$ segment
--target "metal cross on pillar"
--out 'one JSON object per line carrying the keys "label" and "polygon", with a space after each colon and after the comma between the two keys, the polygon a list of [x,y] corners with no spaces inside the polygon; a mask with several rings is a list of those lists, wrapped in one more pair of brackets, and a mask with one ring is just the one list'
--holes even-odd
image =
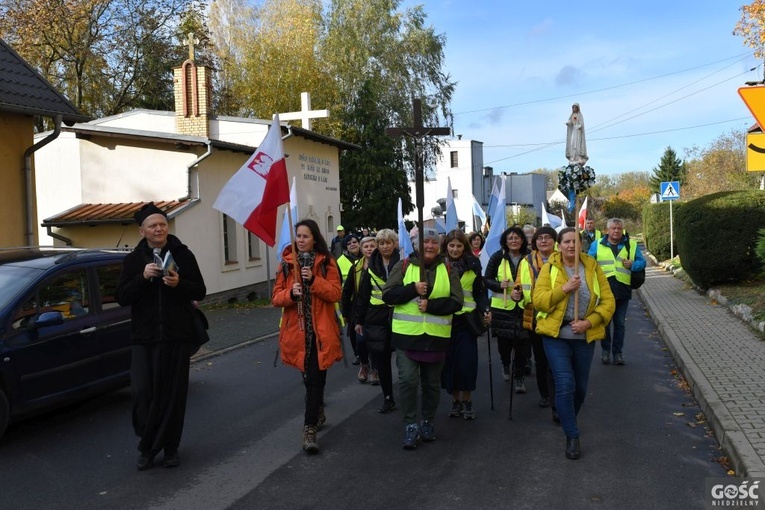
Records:
{"label": "metal cross on pillar", "polygon": [[[422,260],[424,249],[424,233],[423,218],[424,196],[424,165],[419,140],[426,136],[442,136],[451,134],[451,129],[444,127],[424,127],[422,122],[421,99],[413,99],[413,110],[414,126],[409,128],[390,128],[386,129],[386,133],[390,136],[407,136],[413,139],[415,151],[415,159],[414,163],[415,171],[416,197],[416,206],[418,210],[418,255],[420,258],[420,280],[424,282],[424,273]],[[400,231],[399,236],[403,234]]]}

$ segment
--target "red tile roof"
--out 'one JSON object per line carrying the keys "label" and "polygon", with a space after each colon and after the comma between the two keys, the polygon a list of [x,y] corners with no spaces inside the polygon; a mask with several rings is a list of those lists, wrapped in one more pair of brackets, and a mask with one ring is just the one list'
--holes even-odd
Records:
{"label": "red tile roof", "polygon": [[[135,222],[133,216],[146,202],[134,202],[130,203],[90,204],[82,204],[44,220],[42,226],[61,226],[81,224],[92,225],[108,223],[116,223],[127,224]],[[156,206],[168,214],[171,219],[192,203],[190,200],[172,200],[170,201],[154,201]]]}

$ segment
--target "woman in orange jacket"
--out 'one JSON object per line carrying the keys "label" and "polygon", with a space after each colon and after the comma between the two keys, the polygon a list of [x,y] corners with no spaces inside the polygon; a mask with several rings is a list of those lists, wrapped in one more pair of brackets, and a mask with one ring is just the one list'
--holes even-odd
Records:
{"label": "woman in orange jacket", "polygon": [[277,275],[272,297],[272,304],[283,309],[279,338],[279,346],[283,363],[301,370],[306,390],[306,404],[303,435],[303,449],[309,453],[317,453],[319,449],[316,437],[317,428],[325,422],[323,399],[327,369],[336,361],[342,359],[339,327],[335,313],[335,305],[341,298],[341,280],[339,270],[315,221],[308,219],[296,223],[295,246],[286,248],[282,254],[282,265]]}

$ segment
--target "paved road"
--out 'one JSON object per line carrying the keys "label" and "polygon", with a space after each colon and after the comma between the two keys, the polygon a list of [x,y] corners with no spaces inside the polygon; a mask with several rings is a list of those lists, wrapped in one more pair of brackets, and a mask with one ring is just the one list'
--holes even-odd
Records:
{"label": "paved road", "polygon": [[490,410],[485,338],[481,343],[480,385],[474,399],[478,417],[471,422],[446,417],[450,400],[444,395],[436,428],[438,440],[409,453],[400,447],[402,427],[400,411],[384,416],[375,412],[380,400],[379,389],[355,382],[355,367],[334,366],[330,371],[327,395],[328,426],[318,435],[322,454],[308,457],[299,449],[304,391],[297,372],[281,365],[274,368],[273,310],[211,312],[213,342],[224,342],[218,319],[240,340],[264,339],[220,355],[200,359],[192,368],[188,415],[179,469],[135,470],[135,438],[131,435],[129,391],[125,390],[59,412],[12,426],[0,447],[0,508],[113,509],[174,509],[352,507],[375,508],[574,508],[702,508],[705,477],[723,476],[716,442],[696,420],[699,409],[690,393],[679,386],[670,352],[637,298],[629,308],[626,367],[601,366],[596,356],[588,399],[581,414],[583,456],[578,462],[564,459],[564,434],[550,419],[549,410],[538,408],[534,381],[528,381],[529,393],[516,398],[512,422],[506,418],[510,386],[502,381],[494,351],[495,411]]}

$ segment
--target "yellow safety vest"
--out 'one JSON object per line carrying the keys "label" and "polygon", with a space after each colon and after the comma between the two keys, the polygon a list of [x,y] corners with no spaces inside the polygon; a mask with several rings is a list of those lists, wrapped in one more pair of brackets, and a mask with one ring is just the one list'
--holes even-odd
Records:
{"label": "yellow safety vest", "polygon": [[[501,309],[513,310],[517,305],[523,308],[527,304],[531,304],[531,293],[533,281],[531,268],[525,255],[519,263],[518,274],[521,277],[519,282],[517,277],[516,282],[521,284],[523,295],[523,299],[517,303],[511,299],[507,299],[507,303],[505,306],[504,292],[492,292],[491,307]],[[511,266],[509,262],[503,258],[499,267],[496,278],[500,282],[505,280],[504,275],[512,275]],[[508,287],[508,294],[513,290]]]}
{"label": "yellow safety vest", "polygon": [[[610,245],[604,245],[598,242],[597,254],[597,261],[607,277],[615,276],[617,281],[629,286],[631,282],[631,269],[623,267],[623,262],[627,260],[626,243],[615,258]],[[629,255],[629,259],[634,261],[635,253],[633,249]]]}
{"label": "yellow safety vest", "polygon": [[371,290],[369,305],[376,306],[383,305],[385,304],[382,298],[382,289],[386,283],[383,279],[379,278],[373,271],[369,270],[368,273],[370,278]]}
{"label": "yellow safety vest", "polygon": [[464,300],[462,309],[456,312],[455,315],[459,315],[471,312],[476,309],[476,303],[472,291],[476,275],[472,269],[464,272],[460,280],[461,286],[463,290],[463,294]]}
{"label": "yellow safety vest", "polygon": [[[392,333],[414,336],[425,334],[436,337],[449,338],[451,334],[452,315],[440,316],[420,311],[418,307],[419,298],[415,298],[406,303],[394,306],[392,325]],[[435,283],[428,299],[450,297],[450,283],[448,271],[444,263],[437,265]],[[403,279],[403,286],[419,281],[420,268],[413,264],[409,264]]]}
{"label": "yellow safety vest", "polygon": [[[593,293],[596,297],[595,306],[600,302],[600,287],[597,275],[593,279]],[[551,265],[550,276],[551,288],[554,288],[555,283],[559,269],[556,265]],[[537,314],[537,318],[540,319],[547,317],[548,313],[539,311]]]}
{"label": "yellow safety vest", "polygon": [[337,263],[341,273],[342,282],[345,282],[348,274],[354,262],[349,259],[344,253],[337,259]]}

